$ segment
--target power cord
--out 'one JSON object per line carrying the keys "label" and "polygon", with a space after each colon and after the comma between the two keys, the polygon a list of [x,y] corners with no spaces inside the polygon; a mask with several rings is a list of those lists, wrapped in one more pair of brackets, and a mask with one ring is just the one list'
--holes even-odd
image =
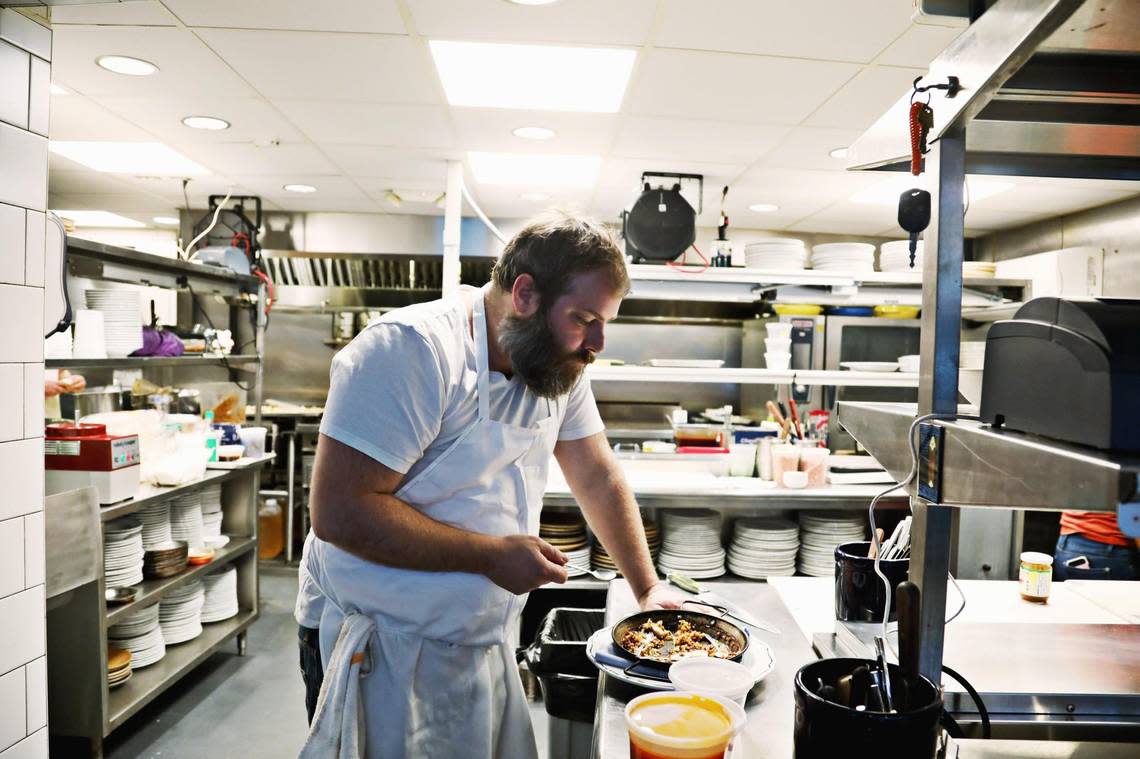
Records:
{"label": "power cord", "polygon": [[[191,295],[193,305],[202,313],[211,329],[218,331],[210,316],[207,309],[200,303],[198,294],[194,290],[187,279],[183,278],[179,283],[184,285]],[[230,365],[226,356],[224,353],[219,353],[223,366],[232,376],[236,376],[234,368]],[[248,384],[244,384],[240,381],[236,379],[231,379],[230,381],[244,391],[249,392],[251,388]]]}
{"label": "power cord", "polygon": [[943,664],[942,668],[942,672],[950,677],[965,689],[971,697],[978,709],[982,724],[983,739],[990,739],[992,735],[991,723],[989,714],[979,693],[964,677],[953,669]]}

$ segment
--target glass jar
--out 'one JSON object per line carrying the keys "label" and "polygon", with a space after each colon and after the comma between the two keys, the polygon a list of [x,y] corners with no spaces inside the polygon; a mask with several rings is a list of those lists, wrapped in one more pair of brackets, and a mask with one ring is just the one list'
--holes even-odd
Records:
{"label": "glass jar", "polygon": [[1047,554],[1036,552],[1022,552],[1020,556],[1019,583],[1020,595],[1024,600],[1037,603],[1047,603],[1050,594],[1053,557]]}

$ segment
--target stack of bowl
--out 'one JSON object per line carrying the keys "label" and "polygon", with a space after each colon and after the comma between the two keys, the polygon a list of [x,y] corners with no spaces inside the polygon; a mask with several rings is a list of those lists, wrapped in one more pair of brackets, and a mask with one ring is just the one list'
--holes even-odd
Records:
{"label": "stack of bowl", "polygon": [[144,574],[149,579],[161,579],[179,574],[187,566],[188,550],[187,542],[174,540],[154,545],[151,549],[147,550],[144,557]]}

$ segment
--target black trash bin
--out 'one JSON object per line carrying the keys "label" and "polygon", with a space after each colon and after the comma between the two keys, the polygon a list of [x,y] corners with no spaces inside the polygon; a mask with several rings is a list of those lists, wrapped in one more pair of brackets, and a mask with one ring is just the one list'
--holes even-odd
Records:
{"label": "black trash bin", "polygon": [[552,717],[593,724],[597,692],[598,670],[585,654],[586,644],[591,635],[604,626],[604,609],[554,608],[542,620],[534,641],[524,652],[528,668],[539,678],[546,712]]}

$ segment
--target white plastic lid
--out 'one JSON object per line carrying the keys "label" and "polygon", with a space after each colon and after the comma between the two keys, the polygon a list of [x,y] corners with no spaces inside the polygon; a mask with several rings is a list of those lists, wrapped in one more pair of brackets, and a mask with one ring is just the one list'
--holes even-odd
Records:
{"label": "white plastic lid", "polygon": [[717,658],[694,657],[676,661],[669,667],[669,680],[680,690],[718,695],[732,699],[748,693],[755,681],[748,667],[735,661]]}
{"label": "white plastic lid", "polygon": [[1038,552],[1022,552],[1020,555],[1020,560],[1025,563],[1040,564],[1052,566],[1053,561],[1053,557],[1047,554]]}

